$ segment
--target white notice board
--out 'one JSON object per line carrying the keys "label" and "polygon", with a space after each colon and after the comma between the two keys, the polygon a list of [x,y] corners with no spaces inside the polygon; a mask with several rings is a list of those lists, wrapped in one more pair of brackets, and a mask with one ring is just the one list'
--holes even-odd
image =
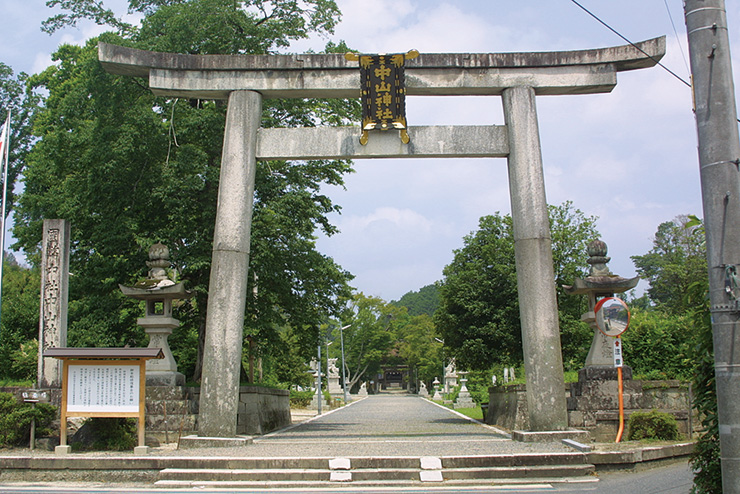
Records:
{"label": "white notice board", "polygon": [[140,404],[140,365],[138,361],[131,364],[102,365],[69,363],[68,368],[67,395],[67,412],[99,412],[138,413]]}

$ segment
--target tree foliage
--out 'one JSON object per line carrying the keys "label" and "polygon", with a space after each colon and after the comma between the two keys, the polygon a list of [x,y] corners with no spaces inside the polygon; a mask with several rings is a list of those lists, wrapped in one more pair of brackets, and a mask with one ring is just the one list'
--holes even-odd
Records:
{"label": "tree foliage", "polygon": [[27,154],[34,140],[31,129],[34,115],[40,102],[40,96],[27,88],[29,76],[22,72],[16,75],[10,67],[0,61],[0,125],[5,122],[9,110],[11,115],[9,145],[6,209],[5,216],[1,219],[4,223],[16,200],[15,185],[23,169]]}
{"label": "tree foliage", "polygon": [[[444,280],[439,283],[441,305],[435,316],[435,321],[445,343],[461,367],[473,369],[488,369],[493,363],[516,364],[522,361],[522,349],[514,254],[514,245],[511,216],[497,214],[480,218],[479,229],[464,238],[464,247],[455,251],[453,262],[444,268]],[[581,313],[585,311],[583,303],[578,297],[566,296],[562,291],[562,285],[573,283],[573,278],[584,276],[586,267],[586,244],[598,235],[595,226],[595,218],[586,216],[568,201],[561,205],[549,207],[553,245],[554,271],[560,309],[563,334],[564,361],[575,361],[573,354],[579,352],[591,331],[580,320]]]}
{"label": "tree foliage", "polygon": [[[350,389],[357,384],[373,378],[378,373],[390,354],[395,340],[395,330],[392,324],[402,310],[388,304],[378,297],[367,296],[362,293],[356,293],[346,304],[341,319],[343,325],[350,325],[344,331],[344,340],[346,367],[348,383],[346,388]],[[333,328],[328,328],[332,330],[331,339],[336,340],[339,336]],[[334,347],[333,354],[338,357],[339,348]]]}
{"label": "tree foliage", "polygon": [[408,367],[411,374],[411,378],[426,382],[429,388],[435,377],[442,379],[442,371],[444,354],[442,342],[437,338],[437,331],[432,316],[424,313],[414,316],[409,315],[404,321],[403,316],[397,325],[396,334],[396,353]]}
{"label": "tree foliage", "polygon": [[0,360],[7,364],[0,367],[0,379],[6,379],[26,381],[34,381],[36,376],[37,364],[39,313],[40,300],[39,296],[40,280],[38,269],[31,269],[20,266],[12,255],[6,255],[3,273],[3,290],[0,333]]}
{"label": "tree foliage", "polygon": [[685,293],[693,282],[707,282],[708,275],[704,237],[694,233],[698,226],[687,225],[691,217],[682,215],[660,225],[654,237],[653,248],[645,255],[632,257],[638,274],[650,284],[647,293],[652,303],[661,308],[678,313],[684,313],[687,309]]}
{"label": "tree foliage", "polygon": [[[213,233],[226,106],[223,102],[155,97],[142,80],[105,73],[97,59],[96,38],[83,47],[62,45],[53,57],[57,63],[29,80],[36,92],[48,94],[33,127],[38,139],[28,157],[23,196],[15,213],[15,236],[32,261],[37,263],[43,218],[69,218],[72,224],[69,342],[74,345],[113,346],[145,344],[144,335],[135,322],[142,310],[139,304],[120,295],[118,284],[130,284],[143,276],[148,247],[159,240],[169,246],[174,267],[196,296],[176,306],[176,316],[183,322],[171,339],[174,354],[192,360],[194,344],[202,355]],[[343,175],[352,171],[347,161],[309,161],[305,162],[259,162],[257,171],[250,259],[249,293],[244,334],[257,343],[260,357],[280,358],[281,352],[270,346],[287,344],[280,331],[287,325],[296,330],[291,344],[306,356],[316,341],[319,322],[340,311],[339,299],[349,296],[347,282],[352,276],[315,249],[315,229],[330,235],[337,231],[326,217],[340,208],[321,192],[322,185],[343,185]],[[130,9],[146,14],[139,29],[118,26],[101,3],[84,0],[52,1],[67,10],[57,21],[60,27],[84,18],[114,27],[119,32],[102,34],[99,40],[138,48],[187,53],[267,53],[295,39],[332,29],[338,13],[332,0],[235,2],[220,0],[184,1],[131,1]],[[310,100],[264,101],[262,126],[337,124],[356,119],[359,109],[356,101]],[[185,364],[197,380],[201,361]],[[343,52],[348,48],[341,44],[330,49]]]}
{"label": "tree foliage", "polygon": [[632,307],[629,329],[622,335],[626,362],[631,366],[635,374],[649,379],[689,379],[692,375],[691,367],[686,367],[685,363],[693,354],[693,347],[695,343],[693,320],[685,314],[676,314],[653,310],[644,310]]}
{"label": "tree foliage", "polygon": [[425,314],[431,317],[439,306],[439,294],[438,287],[434,284],[423,286],[417,291],[411,291],[406,293],[397,301],[390,302],[394,305],[407,308],[409,315],[414,316]]}

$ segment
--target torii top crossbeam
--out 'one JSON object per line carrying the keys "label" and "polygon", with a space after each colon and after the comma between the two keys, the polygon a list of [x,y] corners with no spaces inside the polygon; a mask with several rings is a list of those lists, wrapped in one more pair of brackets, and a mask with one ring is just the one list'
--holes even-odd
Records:
{"label": "torii top crossbeam", "polygon": [[[358,98],[360,84],[357,62],[349,62],[339,54],[270,55],[193,55],[153,52],[100,43],[99,59],[108,72],[121,75],[148,77],[151,90],[158,95],[208,99],[226,99],[234,90],[251,90],[259,92],[266,98]],[[520,86],[533,87],[537,95],[581,94],[610,92],[616,84],[616,72],[653,67],[665,55],[665,36],[628,45],[588,50],[532,53],[442,54],[424,54],[406,63],[406,90],[408,95],[499,95],[505,88]]]}

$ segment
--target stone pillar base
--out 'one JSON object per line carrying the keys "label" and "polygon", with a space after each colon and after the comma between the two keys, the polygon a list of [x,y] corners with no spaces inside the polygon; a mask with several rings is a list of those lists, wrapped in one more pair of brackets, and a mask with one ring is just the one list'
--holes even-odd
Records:
{"label": "stone pillar base", "polygon": [[136,446],[134,449],[134,455],[139,456],[144,456],[148,455],[150,451],[150,447],[148,446]]}
{"label": "stone pillar base", "polygon": [[516,430],[512,431],[511,438],[512,440],[520,442],[558,442],[566,439],[586,443],[590,442],[590,437],[589,432],[583,430],[571,429],[561,431],[524,431]]}
{"label": "stone pillar base", "polygon": [[54,451],[56,456],[67,456],[70,452],[71,454],[71,446],[69,445],[59,445],[57,446],[56,446]]}
{"label": "stone pillar base", "polygon": [[240,436],[228,438],[212,437],[186,436],[181,438],[179,444],[182,449],[207,448],[235,447],[246,446],[253,443],[253,438],[250,436]]}

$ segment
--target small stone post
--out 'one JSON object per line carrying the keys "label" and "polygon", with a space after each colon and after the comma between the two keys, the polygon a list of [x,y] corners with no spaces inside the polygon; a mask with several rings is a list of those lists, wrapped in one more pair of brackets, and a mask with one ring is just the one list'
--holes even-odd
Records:
{"label": "small stone post", "polygon": [[69,270],[70,234],[70,224],[67,220],[59,219],[50,219],[43,222],[42,256],[41,267],[39,342],[38,375],[37,382],[39,388],[60,388],[62,380],[62,361],[57,359],[44,357],[44,352],[48,349],[54,347],[67,347],[67,322]]}

